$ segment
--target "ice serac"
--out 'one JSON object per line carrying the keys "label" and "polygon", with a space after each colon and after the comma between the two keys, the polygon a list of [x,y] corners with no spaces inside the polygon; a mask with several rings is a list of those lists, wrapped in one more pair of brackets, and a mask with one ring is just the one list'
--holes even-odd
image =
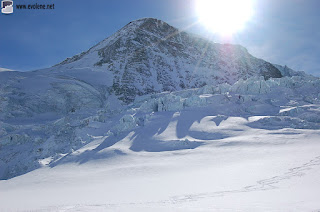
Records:
{"label": "ice serac", "polygon": [[[218,109],[220,116],[222,110],[228,109],[225,115],[231,115],[228,105],[236,108],[237,114],[241,112],[238,105],[243,104],[244,113],[258,113],[260,109],[265,107],[274,113],[276,101],[269,98],[255,98],[254,95],[268,95],[272,92],[282,93],[286,99],[296,95],[297,86],[304,85],[301,93],[308,91],[308,96],[302,98],[301,102],[317,102],[319,80],[306,79],[302,76],[296,79],[286,78],[274,79],[282,76],[280,71],[288,72],[265,61],[254,57],[241,45],[219,44],[181,31],[157,19],[147,18],[131,22],[113,35],[94,46],[87,51],[68,59],[53,67],[41,70],[27,72],[9,71],[0,71],[0,179],[6,179],[23,174],[40,167],[49,165],[98,138],[102,141],[108,137],[105,148],[118,140],[120,134],[145,126],[153,119],[153,113],[180,111],[186,108],[205,106]],[[137,151],[149,149],[150,151],[154,149],[153,143],[148,146],[137,144],[131,148]],[[182,146],[193,147],[197,145],[184,139]],[[311,120],[308,110],[304,110],[304,114]],[[180,141],[175,140],[174,145],[181,147]],[[279,92],[278,86],[285,88]],[[311,118],[316,123],[319,118]],[[168,150],[165,145],[161,149]],[[313,92],[308,88],[314,88]],[[314,128],[318,127],[317,122]]]}
{"label": "ice serac", "polygon": [[127,103],[132,102],[137,95],[143,95],[156,92],[181,90],[187,88],[192,88],[201,87],[207,84],[233,83],[240,79],[246,79],[253,76],[264,76],[265,79],[274,78],[278,78],[282,76],[278,68],[268,62],[254,57],[243,47],[239,45],[223,44],[215,43],[205,39],[179,30],[160,20],[149,18],[145,18],[131,22],[113,35],[94,46],[87,51],[66,60],[56,66],[59,70],[89,67],[93,69],[97,69],[112,73],[113,77],[110,91],[116,94],[123,101]]}

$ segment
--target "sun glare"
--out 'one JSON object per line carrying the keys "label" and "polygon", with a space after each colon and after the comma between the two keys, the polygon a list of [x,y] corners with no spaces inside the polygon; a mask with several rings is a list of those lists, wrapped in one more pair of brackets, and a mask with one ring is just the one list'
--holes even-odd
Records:
{"label": "sun glare", "polygon": [[214,32],[223,35],[231,35],[236,32],[242,29],[247,21],[251,18],[253,12],[253,8],[252,1],[254,0],[196,0],[196,10],[199,20],[205,27]]}

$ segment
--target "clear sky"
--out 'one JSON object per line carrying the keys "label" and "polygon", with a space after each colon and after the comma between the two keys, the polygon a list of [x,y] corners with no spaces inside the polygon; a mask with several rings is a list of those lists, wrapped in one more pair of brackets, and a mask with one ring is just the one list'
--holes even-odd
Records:
{"label": "clear sky", "polygon": [[277,64],[286,65],[294,69],[320,76],[320,0],[254,0],[254,14],[243,30],[236,33],[232,38],[227,40],[209,32],[200,23],[188,27],[197,22],[197,14],[195,10],[195,0],[91,0],[87,1],[81,0],[14,0],[14,5],[23,4],[54,4],[54,10],[19,10],[14,7],[14,13],[10,15],[0,14],[0,67],[23,71],[45,68],[56,64],[67,58],[84,51],[115,32],[131,21],[137,19],[145,17],[152,17],[160,19],[180,29],[185,29],[190,32],[204,36],[209,36],[216,42],[229,42],[243,45],[255,56]]}

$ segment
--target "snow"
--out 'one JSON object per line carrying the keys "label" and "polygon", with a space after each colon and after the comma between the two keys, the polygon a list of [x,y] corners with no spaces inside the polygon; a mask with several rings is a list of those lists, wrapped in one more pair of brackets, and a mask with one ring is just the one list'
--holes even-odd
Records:
{"label": "snow", "polygon": [[[146,127],[155,115],[162,112],[181,112],[195,109],[196,108],[215,108],[214,116],[239,117],[247,118],[249,116],[267,116],[255,122],[255,126],[273,129],[284,127],[302,129],[319,129],[320,123],[319,101],[318,97],[320,89],[319,79],[311,80],[300,77],[287,77],[279,79],[270,79],[266,81],[262,78],[253,77],[246,80],[240,80],[232,85],[225,84],[209,85],[196,89],[188,89],[180,91],[145,95],[135,99],[132,104],[126,105],[121,102],[116,95],[107,93],[103,96],[97,91],[98,86],[94,84],[88,84],[76,79],[63,79],[54,74],[50,76],[32,74],[24,74],[24,78],[20,78],[20,83],[9,88],[16,89],[14,102],[7,99],[6,93],[0,105],[0,109],[5,112],[1,114],[0,134],[2,149],[0,159],[4,162],[6,171],[0,176],[3,179],[11,178],[28,172],[61,159],[61,155],[69,154],[94,140],[92,136],[109,136],[113,143],[117,142],[118,137],[122,133]],[[195,148],[200,144],[192,142],[189,137],[171,139],[175,142],[167,144],[155,138],[161,149],[178,149],[186,147]],[[41,83],[42,91],[34,85],[38,78],[42,77]],[[51,158],[49,163],[42,161],[47,158]],[[28,89],[29,93],[25,94],[21,91]],[[24,89],[16,90],[20,86],[24,86]],[[145,148],[155,149],[155,145]],[[9,87],[5,87],[4,92]],[[40,98],[43,93],[44,98]],[[19,153],[23,150],[23,154]]]}
{"label": "snow", "polygon": [[319,79],[311,80],[303,78],[287,77],[279,79],[248,78],[231,85],[206,86],[202,88],[140,96],[131,105],[124,105],[114,96],[107,96],[109,103],[102,108],[94,110],[79,110],[64,116],[54,113],[46,113],[31,117],[9,119],[1,122],[1,147],[0,173],[2,179],[15,177],[8,180],[0,180],[0,211],[23,211],[27,210],[46,211],[102,211],[106,210],[135,211],[196,211],[200,210],[253,211],[317,211],[320,207],[318,200],[320,183],[319,179],[320,151],[320,128]]}
{"label": "snow", "polygon": [[182,102],[180,97],[178,96],[173,95],[169,94],[164,97],[160,97],[158,100],[158,111],[174,111],[181,110],[183,107],[183,102]]}
{"label": "snow", "polygon": [[[320,175],[320,79],[275,64],[284,77],[267,79],[261,72],[277,74],[273,65],[251,56],[243,46],[209,43],[202,39],[183,33],[161,21],[154,19],[140,19],[129,24],[110,37],[90,49],[51,68],[30,72],[0,71],[0,211],[218,211],[318,211],[320,207],[319,199]],[[249,67],[235,66],[240,61],[247,61]],[[209,46],[206,53],[202,52],[205,45]],[[178,35],[171,37],[166,37],[174,32]]]}
{"label": "snow", "polygon": [[14,70],[3,68],[0,67],[0,72],[5,72],[12,71]]}
{"label": "snow", "polygon": [[[0,211],[24,211],[28,210],[45,211],[102,211],[106,210],[117,211],[196,211],[201,210],[238,211],[317,211],[320,207],[318,199],[320,182],[319,177],[320,153],[319,130],[284,128],[271,130],[249,126],[261,117],[250,116],[248,119],[240,117],[214,116],[214,109],[205,108],[179,112],[158,112],[143,129],[130,130],[116,137],[94,137],[92,142],[49,167],[44,167],[24,175],[5,181],[0,181]],[[117,139],[116,143],[111,141]]]}
{"label": "snow", "polygon": [[[270,77],[281,77],[280,69],[285,69],[279,65],[278,69],[270,63],[254,57],[243,47],[239,45],[223,44],[214,43],[210,41],[179,30],[160,20],[149,18],[144,18],[131,22],[111,36],[107,38],[83,53],[76,55],[49,69],[38,71],[46,76],[47,72],[56,73],[76,79],[81,80],[97,88],[97,84],[99,84],[99,91],[104,90],[110,93],[114,93],[126,103],[132,103],[135,97],[152,93],[158,93],[166,91],[176,91],[188,88],[197,88],[207,85],[216,85],[222,83],[232,84],[241,79],[245,79],[255,76],[264,76],[266,79]],[[95,77],[96,82],[92,81],[91,72]],[[104,78],[107,82],[99,82]]]}
{"label": "snow", "polygon": [[[35,122],[23,124],[13,121],[9,123],[1,122],[1,154],[0,173],[2,177],[17,176],[11,179],[0,181],[0,211],[7,211],[146,211],[199,211],[235,211],[319,211],[320,161],[320,104],[318,104],[317,81],[307,81],[298,85],[292,78],[263,80],[255,78],[241,81],[231,86],[222,85],[142,96],[126,107],[120,104],[116,107],[106,106],[106,110],[100,110],[90,113],[77,112],[55,119],[53,115],[47,115]],[[305,101],[307,86],[309,90],[308,95],[314,104]],[[107,98],[118,99],[111,96]]]}

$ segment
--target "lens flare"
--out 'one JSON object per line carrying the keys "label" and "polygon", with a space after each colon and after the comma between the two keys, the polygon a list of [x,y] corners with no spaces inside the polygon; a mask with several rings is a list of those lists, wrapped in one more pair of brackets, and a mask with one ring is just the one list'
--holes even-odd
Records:
{"label": "lens flare", "polygon": [[252,17],[253,13],[253,0],[196,0],[196,10],[199,21],[207,28],[212,31],[224,35],[231,35],[236,32],[242,29],[248,20]]}

